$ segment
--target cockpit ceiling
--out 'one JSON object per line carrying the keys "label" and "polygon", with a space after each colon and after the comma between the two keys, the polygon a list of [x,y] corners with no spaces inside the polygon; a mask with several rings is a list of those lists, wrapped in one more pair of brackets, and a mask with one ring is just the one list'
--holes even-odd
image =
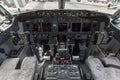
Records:
{"label": "cockpit ceiling", "polygon": [[[49,19],[50,17],[50,19],[53,18],[57,18],[61,19],[59,18],[63,19],[62,18],[67,19],[67,21],[70,19],[76,20],[79,19],[77,20],[81,19],[85,19],[83,18],[88,19],[89,19],[101,21],[107,21],[108,23],[109,19],[107,15],[108,14],[105,14],[97,12],[90,11],[84,10],[40,10],[38,11],[34,11],[25,13],[21,13],[18,17],[19,20],[22,21],[31,20],[29,19],[43,18]],[[61,20],[63,21],[65,20]]]}

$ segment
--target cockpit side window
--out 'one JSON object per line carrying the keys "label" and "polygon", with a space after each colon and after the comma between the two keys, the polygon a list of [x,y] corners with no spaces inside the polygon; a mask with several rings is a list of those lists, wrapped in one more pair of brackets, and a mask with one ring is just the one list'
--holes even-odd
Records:
{"label": "cockpit side window", "polygon": [[11,14],[0,5],[0,15],[4,16],[9,20],[11,20],[13,17]]}

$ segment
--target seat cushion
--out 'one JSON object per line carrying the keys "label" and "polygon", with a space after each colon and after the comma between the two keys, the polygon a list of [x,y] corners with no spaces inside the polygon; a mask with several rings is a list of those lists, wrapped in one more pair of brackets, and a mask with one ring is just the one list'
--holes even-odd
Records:
{"label": "seat cushion", "polygon": [[32,70],[24,70],[26,71],[22,70],[14,70],[10,71],[6,71],[2,72],[4,71],[0,72],[0,80],[33,80],[34,75],[32,74]]}
{"label": "seat cushion", "polygon": [[10,71],[0,71],[0,80],[21,80],[17,78],[21,77],[20,76],[21,72],[20,70],[12,70]]}
{"label": "seat cushion", "polygon": [[21,65],[21,69],[23,71],[21,72],[22,78],[21,76],[20,80],[33,80],[34,75],[36,67],[37,61],[36,57],[25,57]]}
{"label": "seat cushion", "polygon": [[11,58],[4,60],[0,67],[0,70],[15,70],[16,67],[19,61],[19,58]]}
{"label": "seat cushion", "polygon": [[94,79],[95,80],[104,80],[105,77],[103,76],[105,75],[104,72],[104,67],[100,60],[98,58],[88,57],[88,60],[87,58],[86,62],[89,68]]}
{"label": "seat cushion", "polygon": [[[11,59],[13,58],[9,59],[6,59],[0,68],[1,69],[0,74],[0,80],[33,80],[34,75],[36,66],[36,58],[34,57],[28,57],[24,58],[24,59],[21,65],[21,69],[14,69],[15,67],[16,66],[12,64],[16,64],[17,58]],[[19,58],[18,59],[19,61]]]}
{"label": "seat cushion", "polygon": [[120,69],[120,60],[116,57],[110,56],[106,56],[108,57],[102,58],[102,62],[103,62],[105,66],[109,67],[113,67],[118,68]]}
{"label": "seat cushion", "polygon": [[35,57],[25,57],[21,65],[21,70],[25,70],[34,69],[36,65],[36,61],[37,61]]}
{"label": "seat cushion", "polygon": [[105,80],[120,80],[120,69],[112,68],[105,68]]}

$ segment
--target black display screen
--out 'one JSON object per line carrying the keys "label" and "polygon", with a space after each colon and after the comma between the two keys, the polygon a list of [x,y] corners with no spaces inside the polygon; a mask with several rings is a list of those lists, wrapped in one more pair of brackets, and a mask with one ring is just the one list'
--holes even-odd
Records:
{"label": "black display screen", "polygon": [[91,23],[83,23],[82,31],[85,32],[87,32],[91,30]]}
{"label": "black display screen", "polygon": [[49,23],[42,23],[42,27],[44,32],[51,32],[51,24]]}
{"label": "black display screen", "polygon": [[59,32],[66,32],[67,30],[67,23],[60,23],[59,22],[58,27]]}
{"label": "black display screen", "polygon": [[75,32],[79,32],[81,28],[81,23],[72,23],[72,31]]}
{"label": "black display screen", "polygon": [[[36,31],[41,31],[41,27],[39,23],[34,23],[32,26],[32,30],[33,32]],[[26,26],[29,27],[29,25]]]}

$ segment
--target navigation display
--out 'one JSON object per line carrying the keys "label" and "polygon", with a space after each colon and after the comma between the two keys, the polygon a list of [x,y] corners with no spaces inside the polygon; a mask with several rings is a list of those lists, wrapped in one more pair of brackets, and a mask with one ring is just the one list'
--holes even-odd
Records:
{"label": "navigation display", "polygon": [[75,32],[79,32],[81,28],[81,23],[72,23],[72,31]]}
{"label": "navigation display", "polygon": [[43,31],[46,32],[51,32],[51,24],[49,23],[42,23]]}
{"label": "navigation display", "polygon": [[86,32],[90,31],[91,27],[91,23],[83,23],[82,31],[85,32]]}

